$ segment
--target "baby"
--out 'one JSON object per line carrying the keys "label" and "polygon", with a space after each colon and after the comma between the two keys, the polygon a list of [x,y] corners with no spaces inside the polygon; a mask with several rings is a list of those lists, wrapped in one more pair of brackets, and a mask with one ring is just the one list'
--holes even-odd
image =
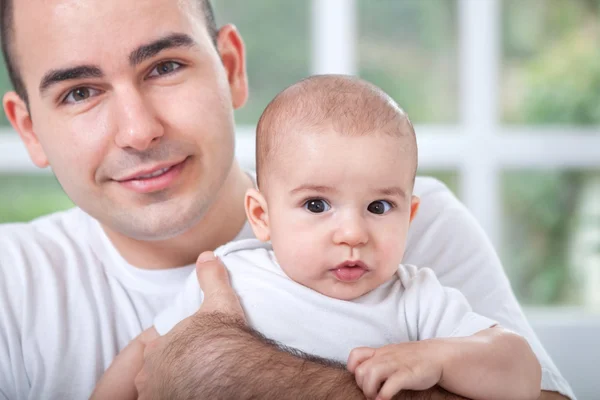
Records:
{"label": "baby", "polygon": [[[351,372],[362,371],[357,383],[368,398],[390,399],[402,389],[422,390],[438,385],[454,393],[473,399],[536,399],[540,394],[541,368],[525,339],[499,328],[494,321],[474,313],[460,292],[442,286],[430,269],[401,264],[410,223],[418,211],[419,201],[412,193],[417,164],[417,147],[413,128],[407,116],[390,97],[378,88],[357,78],[330,75],[310,77],[284,90],[266,108],[257,126],[257,188],[247,191],[245,202],[247,217],[257,239],[229,243],[214,252],[229,269],[232,285],[238,295],[250,326],[273,340],[310,354],[347,363]],[[177,323],[197,310],[203,301],[194,273],[175,303],[156,318],[152,334],[165,334]],[[144,348],[137,338],[117,358],[96,389],[95,397],[124,396],[116,393],[116,380],[135,375],[136,362]],[[136,393],[131,381],[129,387],[121,393]]]}

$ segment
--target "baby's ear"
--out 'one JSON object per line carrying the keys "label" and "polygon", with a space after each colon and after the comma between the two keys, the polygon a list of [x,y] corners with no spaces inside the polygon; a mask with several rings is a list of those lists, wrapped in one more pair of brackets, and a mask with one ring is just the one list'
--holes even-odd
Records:
{"label": "baby's ear", "polygon": [[413,220],[416,216],[419,209],[420,203],[420,198],[417,196],[413,195],[411,199],[410,214],[410,222],[414,221]]}
{"label": "baby's ear", "polygon": [[256,237],[263,242],[270,240],[270,233],[266,199],[264,197],[258,190],[252,188],[247,190],[245,197],[245,209],[247,217]]}

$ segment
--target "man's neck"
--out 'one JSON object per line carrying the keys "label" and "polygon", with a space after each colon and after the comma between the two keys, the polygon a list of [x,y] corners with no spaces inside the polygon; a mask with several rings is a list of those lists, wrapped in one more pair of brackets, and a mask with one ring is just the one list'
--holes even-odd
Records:
{"label": "man's neck", "polygon": [[243,204],[246,190],[253,186],[252,179],[240,168],[239,163],[235,162],[213,205],[199,223],[185,233],[173,238],[161,241],[142,241],[127,237],[104,227],[105,232],[113,244],[125,260],[132,265],[146,269],[163,269],[179,267],[194,263],[201,252],[214,249],[234,239],[242,229],[246,221],[246,217]]}

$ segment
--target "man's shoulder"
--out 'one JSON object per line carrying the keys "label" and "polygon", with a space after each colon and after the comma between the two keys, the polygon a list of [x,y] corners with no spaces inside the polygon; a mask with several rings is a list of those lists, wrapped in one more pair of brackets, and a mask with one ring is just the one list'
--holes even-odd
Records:
{"label": "man's shoulder", "polygon": [[90,217],[79,209],[75,208],[70,210],[47,215],[25,223],[10,223],[0,224],[0,269],[9,264],[27,264],[58,256],[72,251],[73,247],[77,246],[83,238],[82,232],[87,230]]}
{"label": "man's shoulder", "polygon": [[4,223],[0,224],[0,239],[5,240],[9,238],[18,239],[26,239],[37,238],[49,235],[53,237],[58,234],[67,233],[75,227],[77,222],[85,220],[87,216],[79,208],[72,208],[72,209],[58,212],[42,216],[28,222],[24,222]]}

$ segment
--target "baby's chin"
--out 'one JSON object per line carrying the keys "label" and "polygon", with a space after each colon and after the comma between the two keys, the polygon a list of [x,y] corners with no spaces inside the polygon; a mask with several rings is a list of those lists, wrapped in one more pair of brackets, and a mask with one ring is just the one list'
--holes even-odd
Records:
{"label": "baby's chin", "polygon": [[351,301],[359,298],[369,293],[381,285],[379,283],[371,282],[367,279],[363,281],[346,282],[335,280],[327,280],[327,282],[322,282],[318,285],[313,285],[312,289],[326,296],[340,300]]}

